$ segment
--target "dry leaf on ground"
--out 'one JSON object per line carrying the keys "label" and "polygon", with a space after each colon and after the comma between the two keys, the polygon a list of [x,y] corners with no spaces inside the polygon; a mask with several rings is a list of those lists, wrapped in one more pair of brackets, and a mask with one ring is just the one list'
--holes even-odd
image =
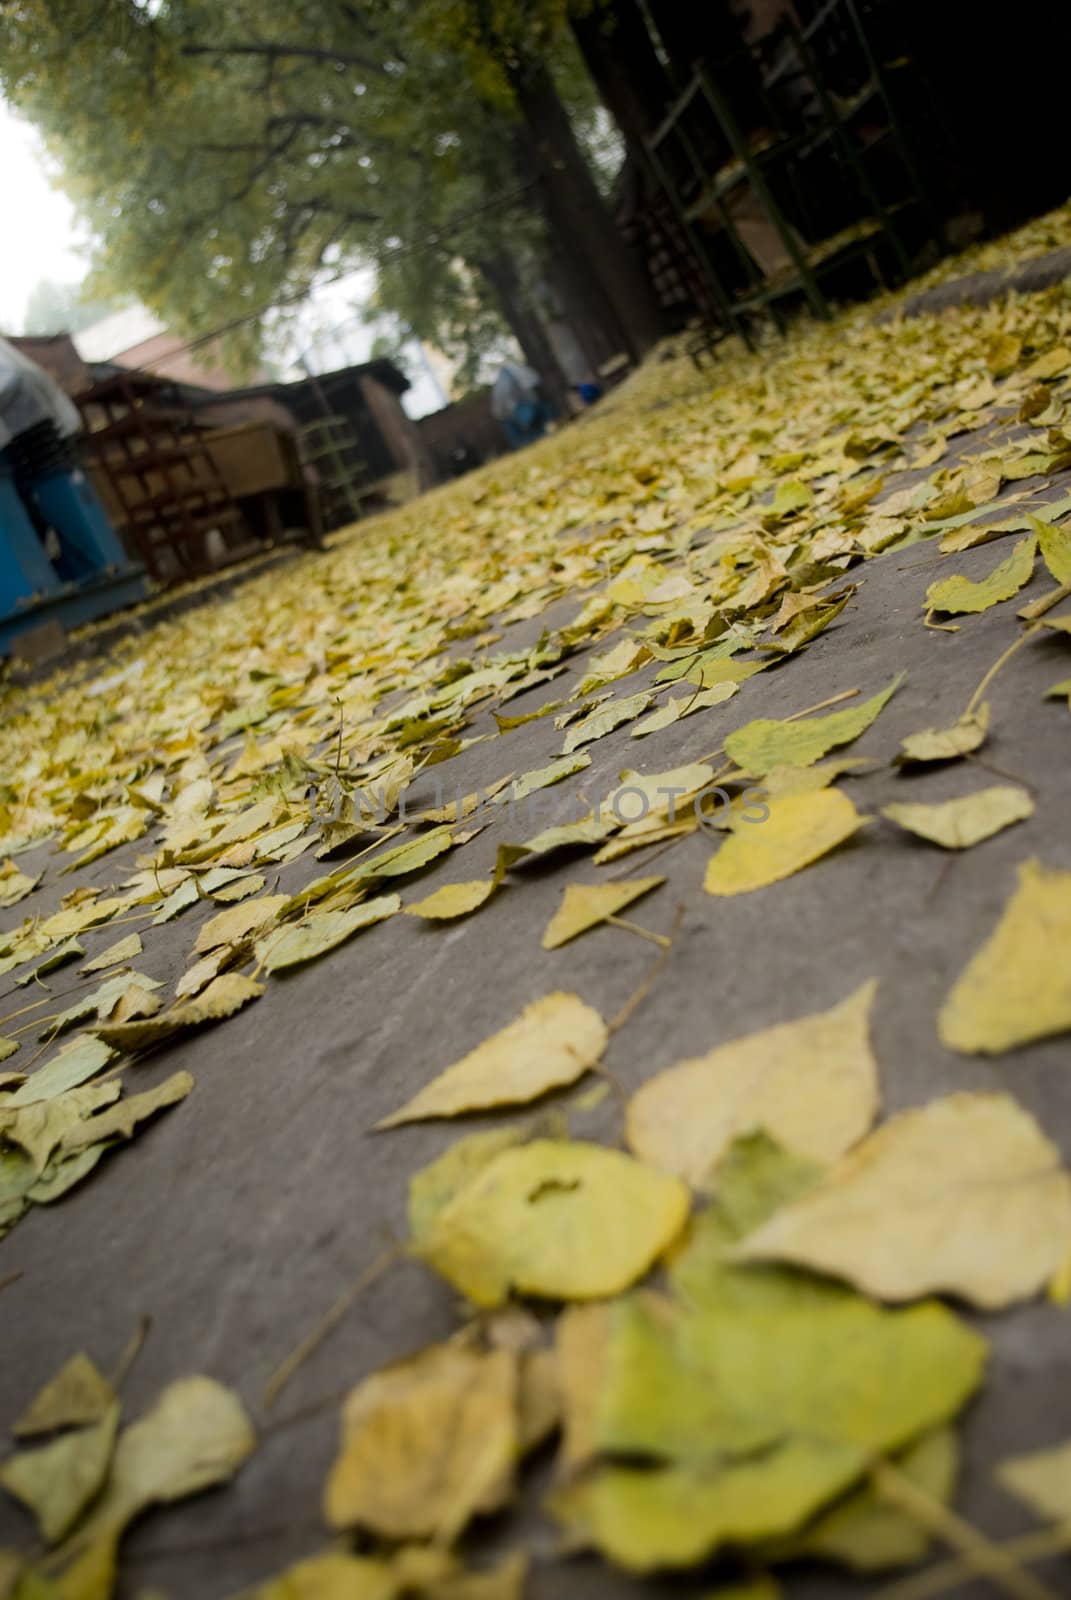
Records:
{"label": "dry leaf on ground", "polygon": [[343,1408],[341,1446],[325,1485],[324,1515],[334,1528],[360,1527],[390,1539],[419,1538],[452,1542],[475,1514],[497,1509],[511,1493],[518,1446],[516,1413],[517,1373],[515,1357],[505,1350],[483,1351],[456,1340],[426,1350],[368,1377],[352,1391]]}
{"label": "dry leaf on ground", "polygon": [[224,1019],[264,993],[262,986],[237,973],[227,973],[213,980],[197,997],[179,1002],[151,1019],[112,1025],[98,1025],[94,1030],[98,1037],[118,1049],[139,1050],[177,1033]]}
{"label": "dry leaf on ground", "polygon": [[835,748],[853,741],[871,725],[901,683],[904,674],[899,674],[886,688],[861,704],[822,716],[814,716],[793,720],[758,719],[730,734],[725,741],[725,752],[745,774],[759,776],[777,766],[808,766]]}
{"label": "dry leaf on ground", "polygon": [[98,1422],[64,1433],[45,1445],[18,1452],[0,1465],[0,1484],[33,1512],[45,1541],[52,1545],[65,1536],[100,1489],[106,1479],[118,1429],[120,1407],[115,1401]]}
{"label": "dry leaf on ground", "polygon": [[937,581],[928,587],[925,602],[928,609],[946,614],[978,613],[1014,596],[1029,580],[1032,574],[1037,547],[1037,535],[1031,534],[1016,545],[1011,554],[979,582],[957,575]]}
{"label": "dry leaf on ground", "polygon": [[1071,1440],[1048,1449],[1006,1459],[999,1464],[996,1470],[997,1481],[1014,1497],[1027,1505],[1042,1519],[1058,1523],[1071,1522]]}
{"label": "dry leaf on ground", "polygon": [[929,728],[907,737],[902,742],[895,763],[904,765],[950,761],[971,753],[982,746],[987,736],[989,721],[989,705],[985,702],[973,712],[966,713],[954,724],[945,728]]}
{"label": "dry leaf on ground", "polygon": [[103,1377],[91,1359],[82,1352],[70,1358],[41,1389],[15,1423],[12,1431],[18,1437],[27,1437],[65,1428],[98,1422],[105,1416],[115,1397],[111,1384]]}
{"label": "dry leaf on ground", "polygon": [[665,882],[664,876],[598,885],[571,884],[565,888],[561,905],[544,930],[541,942],[543,950],[556,949],[620,912],[637,900]]}
{"label": "dry leaf on ground", "polygon": [[849,839],[870,818],[859,814],[849,796],[833,787],[814,791],[793,792],[769,798],[767,819],[760,821],[741,821],[725,839],[707,866],[704,883],[707,894],[729,896],[763,889],[807,867]]}
{"label": "dry leaf on ground", "polygon": [[965,1053],[996,1054],[1071,1028],[1071,873],[1045,869],[1040,862],[1031,859],[1020,866],[1018,885],[993,932],[968,964],[944,1002],[938,1017],[938,1035],[944,1047]]}
{"label": "dry leaf on ground", "polygon": [[983,1309],[998,1309],[1039,1293],[1060,1265],[1071,1246],[1071,1176],[1062,1168],[1059,1152],[1028,1113],[1008,1095],[963,1092],[895,1116],[834,1166],[814,1189],[782,1209],[737,1246],[732,1256],[739,1261],[781,1261],[843,1278],[875,1297],[897,1301],[934,1293],[951,1293]]}
{"label": "dry leaf on ground", "polygon": [[458,1115],[495,1106],[526,1103],[554,1088],[574,1082],[599,1061],[608,1041],[608,1031],[600,1014],[573,994],[557,991],[527,1006],[519,1017],[439,1075],[403,1107],[375,1125],[382,1129],[417,1120]]}
{"label": "dry leaf on ground", "polygon": [[967,795],[932,804],[914,803],[895,803],[882,808],[882,815],[908,831],[948,849],[968,848],[1033,815],[1034,803],[1028,791],[1017,786],[1004,785],[990,787]]}
{"label": "dry leaf on ground", "polygon": [[356,933],[397,913],[402,908],[399,895],[391,894],[372,899],[342,911],[312,912],[303,922],[271,933],[257,943],[255,953],[257,960],[268,973],[283,971],[309,962],[340,946]]}
{"label": "dry leaf on ground", "polygon": [[879,1104],[877,1066],[870,1043],[868,1021],[877,981],[870,980],[832,1009],[777,1025],[715,1047],[706,1055],[681,1062],[649,1079],[628,1101],[626,1138],[638,1157],[699,1187],[716,1181],[716,1164],[737,1136],[762,1128],[788,1148],[823,1164],[839,1157],[869,1131]]}
{"label": "dry leaf on ground", "polygon": [[682,1229],[690,1203],[686,1186],[614,1150],[586,1143],[538,1139],[498,1155],[441,1209],[419,1247],[420,1256],[478,1305],[492,1307],[502,1304],[512,1289],[546,1298],[593,1299],[619,1292],[642,1276]]}

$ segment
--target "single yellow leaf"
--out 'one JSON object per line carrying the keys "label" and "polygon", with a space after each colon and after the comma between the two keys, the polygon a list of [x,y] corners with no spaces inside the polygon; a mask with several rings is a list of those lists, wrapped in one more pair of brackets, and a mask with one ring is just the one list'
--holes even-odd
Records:
{"label": "single yellow leaf", "polygon": [[738,692],[739,684],[735,682],[724,682],[674,698],[637,724],[631,731],[631,738],[641,738],[661,730],[686,717],[704,710],[712,709],[727,702]]}
{"label": "single yellow leaf", "polygon": [[405,913],[431,920],[450,920],[468,915],[486,903],[499,885],[495,877],[444,885],[421,900],[404,906]]}
{"label": "single yellow leaf", "polygon": [[1071,1178],[1061,1165],[1060,1154],[1031,1116],[1008,1095],[962,1092],[892,1118],[832,1168],[815,1188],[777,1212],[729,1254],[739,1261],[781,1261],[846,1279],[867,1294],[894,1301],[947,1292],[985,1309],[997,1309],[1038,1294],[1060,1264],[1071,1243]]}
{"label": "single yellow leaf", "polygon": [[724,742],[725,752],[745,774],[759,775],[779,766],[809,766],[835,748],[852,741],[869,728],[897,689],[903,678],[902,672],[883,690],[859,705],[837,712],[794,720],[757,719],[729,735]]}
{"label": "single yellow leaf", "polygon": [[557,784],[568,777],[591,766],[591,757],[585,753],[577,755],[559,757],[547,766],[524,773],[499,797],[499,803],[512,804],[518,803],[532,793]]}
{"label": "single yellow leaf", "polygon": [[118,1104],[87,1118],[63,1140],[64,1153],[71,1154],[106,1140],[131,1137],[140,1122],[182,1101],[192,1089],[194,1081],[190,1072],[180,1071],[173,1074],[154,1088],[138,1094],[124,1096]]}
{"label": "single yellow leaf", "polygon": [[17,1437],[26,1437],[101,1421],[105,1416],[115,1398],[114,1390],[87,1355],[80,1352],[70,1358],[42,1388],[16,1422],[12,1430]]}
{"label": "single yellow leaf", "polygon": [[562,749],[562,755],[569,755],[581,746],[603,737],[614,729],[639,716],[646,710],[653,697],[652,692],[642,692],[620,699],[613,699],[599,707],[567,732]]}
{"label": "single yellow leaf", "polygon": [[99,1422],[64,1433],[45,1445],[19,1452],[0,1464],[0,1484],[32,1510],[45,1540],[52,1545],[65,1536],[103,1485],[110,1463],[118,1429],[120,1409],[118,1402],[111,1403]]}
{"label": "single yellow leaf", "polygon": [[[209,891],[217,903],[230,904],[239,902],[259,893],[265,886],[265,878],[256,872],[248,874],[241,874]],[[207,887],[202,883],[202,888]]]}
{"label": "single yellow leaf", "polygon": [[268,973],[287,970],[317,958],[339,946],[364,928],[386,919],[401,910],[401,899],[396,893],[372,899],[342,911],[312,912],[302,923],[276,930],[258,942],[255,948],[256,957]]}
{"label": "single yellow leaf", "polygon": [[1005,1490],[1027,1506],[1044,1521],[1062,1523],[1071,1521],[1071,1440],[1051,1448],[1005,1459],[996,1468],[997,1480]]}
{"label": "single yellow leaf", "polygon": [[450,1573],[422,1582],[419,1589],[420,1600],[523,1600],[529,1565],[527,1557],[519,1552],[505,1557],[496,1567],[479,1571]]}
{"label": "single yellow leaf", "polygon": [[680,1232],[688,1214],[689,1198],[685,1185],[614,1150],[586,1143],[539,1139],[499,1154],[440,1211],[418,1250],[422,1258],[478,1305],[492,1307],[502,1304],[512,1290],[545,1298],[590,1299],[616,1294],[640,1278]]}
{"label": "single yellow leaf", "polygon": [[714,776],[714,768],[707,763],[698,762],[652,774],[643,774],[628,768],[621,772],[618,785],[597,803],[596,815],[601,818],[611,815],[617,825],[630,826],[660,818],[672,821],[682,812],[687,812],[690,799],[705,790]]}
{"label": "single yellow leaf", "polygon": [[451,1543],[475,1514],[495,1510],[511,1492],[518,1447],[517,1416],[517,1364],[513,1354],[504,1350],[482,1350],[457,1339],[428,1349],[371,1375],[351,1391],[343,1407],[341,1445],[324,1487],[324,1516],[335,1529],[359,1527],[389,1539],[433,1539]]}
{"label": "single yellow leaf", "polygon": [[328,1550],[322,1554],[297,1562],[250,1593],[249,1600],[400,1600],[402,1579],[388,1559],[374,1556],[359,1556],[336,1550]]}
{"label": "single yellow leaf", "polygon": [[1042,558],[1051,576],[1060,585],[1071,585],[1071,526],[1058,526],[1030,515],[1028,519],[1038,537]]}
{"label": "single yellow leaf", "polygon": [[197,953],[206,953],[219,946],[232,944],[262,932],[276,920],[278,914],[289,902],[290,896],[279,894],[260,898],[246,903],[241,903],[213,916],[200,928],[194,948]]}
{"label": "single yellow leaf", "polygon": [[66,1045],[50,1060],[31,1074],[5,1102],[7,1107],[16,1107],[53,1098],[87,1081],[103,1069],[114,1056],[116,1052],[93,1034],[82,1033]]}
{"label": "single yellow leaf", "polygon": [[573,994],[557,991],[527,1006],[519,1017],[440,1074],[403,1107],[375,1125],[383,1129],[411,1121],[453,1116],[498,1105],[526,1103],[555,1088],[574,1082],[599,1061],[608,1041],[608,1031],[600,1014]]}
{"label": "single yellow leaf", "polygon": [[965,1053],[994,1055],[1071,1028],[1071,873],[1045,869],[1036,859],[1020,865],[1018,885],[992,934],[968,964],[944,1002],[938,1017],[938,1035],[944,1047]]}
{"label": "single yellow leaf", "polygon": [[997,785],[939,803],[896,803],[882,808],[882,815],[906,830],[948,849],[968,848],[1033,815],[1035,807],[1028,790],[1015,786]]}
{"label": "single yellow leaf", "polygon": [[805,868],[847,840],[870,818],[859,814],[848,796],[833,787],[815,791],[791,792],[769,800],[766,820],[743,821],[729,834],[707,866],[704,884],[707,893],[726,897],[764,888]]}
{"label": "single yellow leaf", "polygon": [[895,759],[898,765],[950,761],[970,753],[981,747],[987,737],[989,722],[989,704],[984,702],[976,711],[966,713],[954,724],[946,728],[930,728],[905,738]]}
{"label": "single yellow leaf", "polygon": [[796,1438],[776,1444],[753,1459],[660,1467],[605,1466],[555,1491],[548,1507],[573,1539],[594,1547],[615,1564],[635,1573],[698,1565],[725,1545],[742,1546],[792,1532],[851,1485],[866,1465],[863,1451],[848,1445]]}
{"label": "single yellow leaf", "polygon": [[88,1571],[99,1585],[101,1572],[108,1577],[113,1573],[116,1549],[126,1527],[150,1504],[176,1501],[231,1478],[254,1449],[256,1440],[252,1426],[236,1394],[208,1377],[195,1376],[175,1381],[162,1392],[154,1408],[120,1433],[108,1481],[88,1516],[56,1554],[58,1563],[70,1562],[56,1586],[63,1600],[111,1595],[110,1581],[97,1588],[86,1578]]}
{"label": "single yellow leaf", "polygon": [[529,1136],[524,1129],[514,1126],[476,1131],[455,1141],[435,1160],[412,1175],[408,1188],[408,1220],[411,1242],[419,1242],[443,1207],[502,1151],[525,1142]]}
{"label": "single yellow leaf", "polygon": [[871,979],[830,1010],[771,1027],[714,1048],[706,1055],[681,1062],[649,1079],[632,1097],[627,1107],[627,1137],[630,1148],[643,1160],[698,1187],[717,1182],[716,1165],[737,1136],[761,1128],[792,1151],[824,1164],[839,1157],[869,1131],[879,1106],[879,1083],[869,1037],[869,1017],[877,982]]}
{"label": "single yellow leaf", "polygon": [[13,906],[30,894],[40,880],[40,875],[33,877],[22,873],[13,860],[9,859],[0,864],[0,909],[5,909]]}
{"label": "single yellow leaf", "polygon": [[133,960],[143,953],[142,941],[138,933],[134,932],[109,946],[97,956],[88,962],[84,963],[80,970],[84,974],[94,973],[112,966],[123,964]]}
{"label": "single yellow leaf", "polygon": [[1027,583],[1032,575],[1037,547],[1037,535],[1032,534],[1017,543],[1011,554],[982,580],[976,581],[959,574],[931,584],[927,590],[925,604],[928,609],[948,614],[979,613],[1012,597]]}
{"label": "single yellow leaf", "polygon": [[603,885],[568,885],[564,891],[562,903],[544,931],[541,943],[544,950],[556,949],[619,912],[664,882],[664,877],[656,876],[638,880],[614,882]]}
{"label": "single yellow leaf", "polygon": [[211,980],[217,976],[229,953],[226,947],[221,947],[188,968],[176,985],[175,998],[181,1000],[197,994],[203,990]]}
{"label": "single yellow leaf", "polygon": [[120,1024],[100,1024],[92,1030],[107,1043],[118,1049],[138,1050],[166,1038],[173,1034],[221,1020],[230,1016],[263,993],[262,986],[237,973],[227,973],[213,980],[200,995],[173,1005],[153,1018]]}
{"label": "single yellow leaf", "polygon": [[[767,1552],[768,1558],[780,1561],[806,1558],[830,1560],[859,1573],[914,1565],[924,1559],[932,1543],[929,1530],[898,1507],[883,1500],[879,1487],[866,1483],[823,1514],[794,1537],[779,1543]],[[958,1474],[959,1450],[954,1430],[943,1426],[925,1434],[894,1459],[897,1471],[935,1503],[946,1506],[952,1499]]]}

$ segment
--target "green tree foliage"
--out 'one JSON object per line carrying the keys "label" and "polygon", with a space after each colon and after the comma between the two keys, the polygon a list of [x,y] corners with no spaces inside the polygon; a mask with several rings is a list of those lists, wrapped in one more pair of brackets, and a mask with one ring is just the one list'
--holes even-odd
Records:
{"label": "green tree foliage", "polygon": [[423,336],[473,363],[500,338],[511,311],[482,268],[507,258],[522,300],[542,278],[548,240],[514,85],[519,60],[537,58],[563,75],[571,108],[594,128],[598,108],[564,25],[565,0],[231,0],[15,0],[0,12],[0,79],[9,98],[41,128],[65,175],[66,187],[100,240],[91,291],[136,294],[179,332],[194,335],[231,323],[230,357],[252,364],[286,309],[326,275],[368,262],[377,265],[377,304]]}

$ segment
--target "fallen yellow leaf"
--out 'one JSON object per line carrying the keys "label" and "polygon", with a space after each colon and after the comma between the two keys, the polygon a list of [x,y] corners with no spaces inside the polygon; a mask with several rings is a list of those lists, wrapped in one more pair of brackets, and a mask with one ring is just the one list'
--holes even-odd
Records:
{"label": "fallen yellow leaf", "polygon": [[1029,860],[1019,867],[1019,883],[993,933],[968,964],[942,1006],[938,1019],[938,1035],[944,1047],[971,1054],[996,1054],[1071,1028],[1071,873],[1045,869],[1038,860]]}
{"label": "fallen yellow leaf", "polygon": [[627,1109],[627,1138],[631,1149],[643,1160],[698,1187],[717,1182],[715,1167],[737,1136],[762,1127],[788,1149],[822,1163],[838,1158],[868,1132],[879,1106],[879,1084],[867,1026],[877,981],[870,980],[832,1009],[768,1028],[719,1046],[703,1056],[681,1062],[650,1079],[632,1096]]}
{"label": "fallen yellow leaf", "polygon": [[527,1006],[519,1017],[439,1075],[403,1107],[375,1125],[381,1129],[423,1119],[454,1116],[499,1105],[525,1103],[555,1088],[574,1082],[599,1061],[609,1036],[601,1015],[573,994],[556,991]]}
{"label": "fallen yellow leaf", "polygon": [[1059,1151],[1042,1133],[1034,1119],[1008,1095],[963,1092],[894,1117],[835,1165],[815,1188],[777,1212],[729,1254],[738,1261],[783,1261],[846,1279],[866,1293],[896,1302],[932,1293],[952,1293],[984,1309],[997,1309],[1039,1293],[1071,1247],[1071,1178],[1061,1165]]}
{"label": "fallen yellow leaf", "polygon": [[418,1250],[424,1260],[479,1306],[493,1307],[504,1303],[511,1290],[556,1299],[593,1299],[617,1293],[639,1279],[680,1232],[688,1213],[689,1199],[686,1186],[613,1150],[586,1143],[539,1139],[499,1154],[440,1210]]}
{"label": "fallen yellow leaf", "polygon": [[850,838],[870,818],[859,814],[848,796],[833,787],[815,791],[791,792],[769,799],[767,820],[740,823],[726,838],[707,866],[703,887],[712,895],[729,896],[764,888],[807,867]]}

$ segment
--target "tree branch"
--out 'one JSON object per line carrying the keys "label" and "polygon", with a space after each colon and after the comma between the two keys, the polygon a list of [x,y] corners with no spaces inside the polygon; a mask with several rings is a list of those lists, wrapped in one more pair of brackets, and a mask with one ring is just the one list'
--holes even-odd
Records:
{"label": "tree branch", "polygon": [[350,66],[381,75],[388,75],[384,64],[367,56],[340,52],[324,47],[282,44],[266,40],[221,45],[189,44],[183,47],[183,54],[189,56],[249,56],[267,58],[272,61],[285,58],[299,58],[322,61],[337,66]]}

